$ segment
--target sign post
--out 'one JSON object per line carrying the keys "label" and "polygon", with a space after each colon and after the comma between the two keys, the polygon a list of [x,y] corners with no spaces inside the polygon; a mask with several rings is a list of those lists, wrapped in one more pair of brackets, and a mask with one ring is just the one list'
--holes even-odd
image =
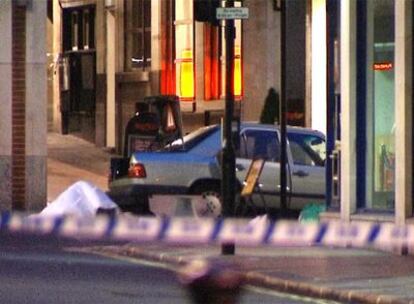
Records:
{"label": "sign post", "polygon": [[[226,20],[225,24],[226,74],[226,83],[225,112],[223,132],[224,138],[222,145],[222,180],[221,187],[223,206],[223,217],[229,217],[234,216],[235,204],[236,179],[235,170],[235,152],[232,137],[232,125],[234,110],[234,46],[235,32],[234,19],[247,18],[248,14],[247,8],[234,8],[234,0],[226,0],[226,8],[217,8],[216,14],[216,18]],[[235,247],[234,243],[226,243],[222,245],[222,254],[235,254]]]}
{"label": "sign post", "polygon": [[[233,114],[234,112],[234,88],[233,90],[234,76],[233,70],[234,66],[234,44],[235,34],[234,19],[226,19],[225,24],[225,38],[226,60],[226,81],[225,85],[226,89],[225,102],[225,112],[223,133],[224,137],[222,151],[222,178],[221,189],[223,201],[223,217],[229,217],[234,216],[235,202],[235,153],[231,135]],[[222,245],[222,254],[235,254],[235,243],[226,243]],[[226,0],[226,9],[234,7],[234,0]]]}
{"label": "sign post", "polygon": [[286,127],[287,123],[286,118],[287,107],[286,102],[286,49],[285,51],[286,43],[286,30],[285,26],[286,18],[286,0],[281,0],[281,101],[279,106],[280,108],[279,112],[281,116],[279,120],[280,122],[281,139],[280,172],[280,203],[281,213],[282,217],[286,216],[287,210],[287,150],[287,132]]}

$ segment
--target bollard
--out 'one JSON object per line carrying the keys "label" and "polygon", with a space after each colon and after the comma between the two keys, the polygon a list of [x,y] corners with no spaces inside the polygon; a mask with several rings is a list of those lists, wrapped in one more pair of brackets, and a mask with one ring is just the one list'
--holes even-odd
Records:
{"label": "bollard", "polygon": [[237,303],[240,295],[243,282],[241,274],[235,270],[230,264],[220,261],[194,260],[179,270],[178,274],[180,282],[187,287],[192,301],[197,304],[230,304]]}

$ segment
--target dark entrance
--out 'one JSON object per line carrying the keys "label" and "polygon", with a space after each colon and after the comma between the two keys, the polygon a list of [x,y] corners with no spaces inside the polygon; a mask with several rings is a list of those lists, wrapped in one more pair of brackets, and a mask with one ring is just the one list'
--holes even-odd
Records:
{"label": "dark entrance", "polygon": [[81,6],[83,7],[67,8],[63,10],[63,69],[61,87],[61,97],[62,133],[65,134],[72,133],[93,142],[95,141],[95,106],[96,84],[96,58],[94,25],[95,15],[95,6]]}

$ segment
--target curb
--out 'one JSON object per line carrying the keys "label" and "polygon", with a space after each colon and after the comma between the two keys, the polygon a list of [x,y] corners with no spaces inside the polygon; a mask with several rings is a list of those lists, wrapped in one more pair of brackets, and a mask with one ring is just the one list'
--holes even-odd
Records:
{"label": "curb", "polygon": [[[272,289],[277,291],[301,295],[314,298],[337,301],[342,303],[363,304],[414,304],[414,300],[406,300],[393,296],[369,294],[368,293],[350,290],[342,290],[305,283],[272,277],[253,271],[241,272],[241,274],[245,283],[250,285]],[[139,258],[156,262],[160,262],[170,264],[174,266],[180,266],[184,265],[189,261],[189,257],[177,256],[173,256],[163,253],[150,253],[134,248],[126,248],[128,249],[116,253],[121,253],[130,257]]]}
{"label": "curb", "polygon": [[361,292],[345,290],[341,290],[304,283],[271,277],[252,271],[244,274],[247,283],[253,285],[269,288],[282,292],[292,293],[315,298],[338,301],[344,303],[377,304],[413,304],[414,301],[407,301],[393,296],[375,295]]}

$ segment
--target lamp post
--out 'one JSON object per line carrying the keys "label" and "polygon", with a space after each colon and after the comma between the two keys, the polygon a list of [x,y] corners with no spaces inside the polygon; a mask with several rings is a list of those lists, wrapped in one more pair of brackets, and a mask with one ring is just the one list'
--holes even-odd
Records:
{"label": "lamp post", "polygon": [[[235,153],[232,138],[232,125],[234,110],[234,46],[235,32],[234,19],[227,19],[225,23],[226,75],[226,81],[225,85],[226,89],[225,102],[225,112],[223,132],[222,163],[222,178],[221,187],[223,207],[223,217],[230,217],[234,215],[235,203],[235,187],[236,183],[235,168]],[[235,254],[235,247],[234,243],[226,243],[222,245],[222,254]],[[226,7],[234,7],[234,0],[226,0]]]}
{"label": "lamp post", "polygon": [[287,108],[286,101],[286,34],[286,0],[280,0],[280,7],[281,17],[280,21],[281,27],[281,71],[281,91],[280,114],[280,124],[281,142],[280,165],[280,200],[281,214],[283,218],[287,212],[287,154],[286,150],[287,148],[287,143],[286,136],[287,138],[286,125],[287,124],[286,115]]}

